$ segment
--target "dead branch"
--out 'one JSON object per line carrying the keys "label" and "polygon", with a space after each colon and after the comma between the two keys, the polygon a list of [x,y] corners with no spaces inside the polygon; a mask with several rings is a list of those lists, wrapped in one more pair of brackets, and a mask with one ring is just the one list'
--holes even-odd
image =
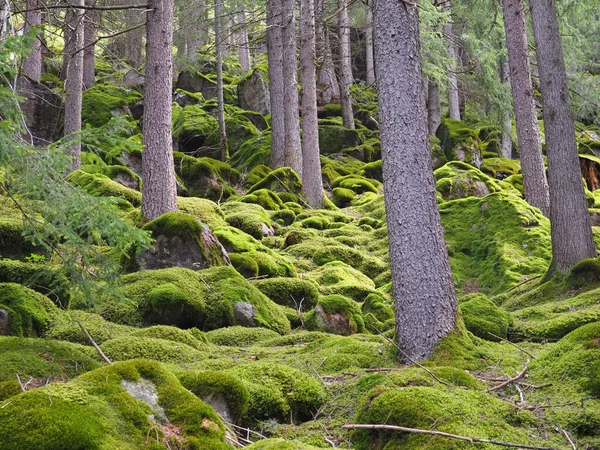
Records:
{"label": "dead branch", "polygon": [[514,377],[509,379],[498,385],[488,389],[484,392],[491,392],[496,391],[504,387],[521,379],[525,374],[527,370],[530,360],[527,360],[524,367],[521,372],[520,372]]}
{"label": "dead branch", "polygon": [[104,353],[96,343],[82,323],[79,321],[77,322],[82,331],[93,346],[104,361],[108,364],[112,364],[112,362]]}
{"label": "dead branch", "polygon": [[568,433],[565,429],[561,429],[562,432],[567,439],[573,450],[577,450],[577,448],[574,442]]}
{"label": "dead branch", "polygon": [[390,425],[364,424],[346,424],[341,428],[348,429],[355,429],[388,430],[399,431],[416,434],[424,434],[449,438],[454,439],[467,441],[471,443],[478,442],[508,447],[541,450],[557,450],[553,447],[548,447],[534,446],[523,444],[510,443],[479,438],[457,435],[439,431],[419,429]]}
{"label": "dead branch", "polygon": [[490,332],[488,332],[488,334],[498,339],[511,345],[535,359],[539,358],[538,357],[521,347],[511,342],[506,339],[496,335]]}

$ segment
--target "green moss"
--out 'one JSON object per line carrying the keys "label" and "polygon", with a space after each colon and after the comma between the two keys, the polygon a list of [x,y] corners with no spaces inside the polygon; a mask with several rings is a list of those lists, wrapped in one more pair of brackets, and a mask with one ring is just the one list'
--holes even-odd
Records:
{"label": "green moss", "polygon": [[337,207],[344,208],[349,206],[356,196],[356,193],[352,190],[338,187],[333,189],[332,194],[332,201]]}
{"label": "green moss", "polygon": [[[296,219],[296,214],[293,210],[289,209],[282,209],[284,210],[275,211],[271,212],[270,215],[271,219],[275,221],[282,226],[288,226],[292,224]],[[288,204],[283,204],[286,206]]]}
{"label": "green moss", "polygon": [[237,270],[238,274],[239,273],[246,278],[254,278],[258,276],[259,272],[259,268],[257,262],[251,256],[246,253],[232,253],[229,255],[232,266]]}
{"label": "green moss", "polygon": [[95,127],[99,127],[110,121],[114,114],[113,111],[120,111],[129,112],[127,106],[137,101],[142,99],[142,95],[138,92],[122,87],[114,85],[108,85],[98,84],[85,90],[83,94],[82,105],[82,121]]}
{"label": "green moss", "polygon": [[58,310],[51,300],[37,292],[15,283],[0,283],[0,309],[4,309],[8,314],[8,326],[7,330],[8,335],[31,337],[42,335],[48,326],[53,315],[57,314]]}
{"label": "green moss", "polygon": [[192,105],[177,109],[174,109],[173,118],[173,134],[174,138],[178,139],[180,151],[188,153],[194,152],[198,155],[205,156],[218,157],[218,150],[219,136],[217,120],[199,105]]}
{"label": "green moss", "polygon": [[362,301],[371,293],[375,293],[375,286],[372,280],[357,270],[342,262],[336,261],[327,263],[311,272],[306,274],[306,278],[315,282],[319,285],[319,292],[324,295],[335,294],[343,295],[357,301]]}
{"label": "green moss", "polygon": [[271,221],[264,208],[259,205],[230,201],[223,204],[223,209],[227,223],[232,226],[241,230],[257,239],[262,239],[266,233],[272,232],[271,225]]}
{"label": "green moss", "polygon": [[179,197],[178,200],[178,207],[180,211],[194,217],[210,227],[211,229],[216,227],[225,226],[226,224],[224,213],[219,206],[213,201],[206,199],[194,197],[189,198]]}
{"label": "green moss", "polygon": [[284,202],[280,199],[278,195],[271,191],[266,189],[260,189],[256,190],[249,194],[247,194],[240,198],[241,202],[257,204],[267,210],[274,211],[279,210],[284,208]]}
{"label": "green moss", "polygon": [[362,194],[366,192],[370,192],[377,193],[381,187],[381,185],[377,180],[363,178],[352,174],[336,178],[332,185],[333,188],[339,187],[351,190],[358,194]]}
{"label": "green moss", "polygon": [[315,331],[323,331],[338,334],[346,335],[365,332],[365,327],[364,320],[362,316],[360,305],[348,298],[341,295],[333,294],[331,295],[321,296],[315,309],[306,315],[305,322],[307,329]]}
{"label": "green moss", "polygon": [[374,293],[368,295],[362,305],[362,310],[363,314],[372,313],[381,323],[394,319],[394,311],[391,305],[389,300],[387,300],[385,296],[379,293]]}
{"label": "green moss", "polygon": [[110,339],[125,336],[131,332],[133,328],[109,322],[99,315],[81,311],[73,310],[55,317],[45,335],[47,338],[76,343],[84,345],[92,345],[81,329],[80,322],[98,345]]}
{"label": "green moss", "polygon": [[510,176],[519,174],[521,170],[521,166],[519,161],[510,159],[500,158],[485,158],[482,162],[481,171],[492,178],[500,179],[504,179]]}
{"label": "green moss", "polygon": [[14,282],[28,286],[37,291],[51,298],[57,303],[66,307],[69,303],[70,299],[70,284],[68,280],[57,266],[43,264],[32,262],[24,262],[6,259],[0,259],[0,282]]}
{"label": "green moss", "polygon": [[198,220],[191,216],[183,213],[170,212],[163,215],[145,225],[144,229],[152,232],[152,235],[156,237],[160,235],[169,236],[189,236],[190,233],[194,237],[202,234],[202,226]]}
{"label": "green moss", "polygon": [[441,148],[449,161],[458,160],[469,163],[474,162],[481,157],[483,146],[479,137],[479,131],[468,126],[463,122],[446,118],[442,121],[436,132],[436,136],[440,141]]}
{"label": "green moss", "polygon": [[238,326],[232,326],[209,331],[206,335],[207,339],[214,344],[223,346],[244,347],[257,343],[278,337],[279,337],[279,334],[271,330],[263,328],[249,328]]}
{"label": "green moss", "polygon": [[257,183],[261,181],[268,175],[272,172],[271,168],[265,165],[257,165],[251,169],[247,175],[245,180],[245,184],[247,187],[251,187]]}
{"label": "green moss", "polygon": [[318,286],[313,282],[297,278],[279,277],[261,280],[251,283],[255,286],[264,294],[277,304],[290,307],[296,310],[308,311],[316,306],[319,295]]}
{"label": "green moss", "polygon": [[147,337],[167,340],[188,345],[193,348],[201,350],[206,349],[208,342],[203,332],[199,330],[183,330],[178,327],[159,325],[149,327],[135,330],[130,333],[130,336],[139,337]]}
{"label": "green moss", "polygon": [[99,173],[91,174],[79,170],[68,174],[67,181],[85,191],[91,195],[96,196],[117,197],[126,200],[134,206],[141,206],[141,193],[135,190],[128,188],[104,175]]}
{"label": "green moss", "polygon": [[295,267],[281,256],[274,252],[270,253],[261,251],[247,252],[247,255],[255,260],[258,266],[259,272],[259,276],[274,277],[296,277],[297,275]]}
{"label": "green moss", "polygon": [[322,154],[327,155],[339,153],[345,148],[350,148],[362,144],[362,139],[358,131],[344,128],[341,124],[341,120],[337,121],[330,119],[319,119],[319,147]]}
{"label": "green moss", "polygon": [[495,341],[507,338],[509,328],[513,322],[510,314],[502,310],[483,294],[471,294],[460,299],[459,306],[466,328],[475,335],[483,339]]}
{"label": "green moss", "polygon": [[229,226],[227,227],[223,227],[215,228],[213,231],[228,253],[239,252],[248,252],[257,250],[266,252],[268,249],[252,236],[234,227]]}
{"label": "green moss", "polygon": [[231,158],[230,162],[232,166],[241,171],[248,170],[256,166],[269,164],[271,155],[271,130],[265,130],[258,135],[241,144],[239,148]]}
{"label": "green moss", "polygon": [[291,441],[279,438],[272,438],[270,439],[263,439],[251,445],[246,447],[249,450],[316,450],[321,447],[316,447],[303,443],[299,441]]}
{"label": "green moss", "polygon": [[380,182],[383,182],[382,169],[382,161],[378,160],[367,164],[365,164],[363,171],[364,177],[374,179]]}
{"label": "green moss", "polygon": [[163,362],[184,364],[203,359],[203,354],[198,350],[193,347],[183,343],[165,339],[129,335],[124,337],[109,340],[100,345],[103,352],[113,361],[124,361],[142,358]]}
{"label": "green moss", "polygon": [[220,201],[236,195],[236,191],[229,185],[238,183],[241,176],[238,172],[227,164],[211,158],[196,158],[184,155],[182,156],[176,155],[175,160],[175,169],[177,174],[182,180],[191,196],[206,198],[215,201]]}
{"label": "green moss", "polygon": [[246,112],[234,106],[229,105],[226,109],[225,124],[230,155],[234,155],[243,144],[250,139],[261,135],[259,130],[246,115]]}

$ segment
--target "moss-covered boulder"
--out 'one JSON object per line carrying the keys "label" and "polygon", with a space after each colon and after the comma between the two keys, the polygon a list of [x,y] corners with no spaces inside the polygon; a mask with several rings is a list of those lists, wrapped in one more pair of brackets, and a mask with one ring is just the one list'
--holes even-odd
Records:
{"label": "moss-covered boulder", "polygon": [[83,92],[82,105],[82,121],[95,127],[99,127],[109,122],[112,117],[124,115],[132,115],[128,107],[144,97],[137,91],[115,85],[97,84]]}
{"label": "moss-covered boulder", "polygon": [[471,294],[460,299],[459,306],[466,328],[475,335],[486,340],[497,341],[507,338],[509,328],[512,323],[511,315],[497,306],[494,302],[482,294]]}
{"label": "moss-covered boulder", "polygon": [[306,315],[305,322],[306,327],[310,330],[323,331],[343,335],[348,335],[365,332],[365,326],[361,311],[360,305],[354,301],[341,295],[332,294],[320,298],[315,309]]}
{"label": "moss-covered boulder", "polygon": [[265,236],[271,236],[276,233],[272,226],[271,219],[263,207],[257,204],[253,204],[244,202],[235,202],[231,201],[223,204],[223,210],[225,214],[226,222],[230,225],[241,230],[257,239],[261,239]]}
{"label": "moss-covered boulder", "polygon": [[487,175],[493,178],[502,180],[514,175],[520,174],[521,168],[520,161],[516,160],[501,158],[484,158],[482,162],[481,171]]}
{"label": "moss-covered boulder", "polygon": [[53,316],[58,313],[58,309],[50,299],[37,292],[15,283],[0,283],[0,335],[9,335],[25,337],[41,336],[47,328]]}
{"label": "moss-covered boulder", "polygon": [[251,194],[257,191],[264,189],[277,193],[286,194],[291,197],[281,201],[293,201],[297,202],[298,197],[296,196],[301,193],[302,183],[300,177],[296,174],[294,170],[288,167],[281,167],[271,172],[249,189],[247,194]]}
{"label": "moss-covered boulder", "polygon": [[275,193],[269,190],[265,189],[258,189],[241,197],[240,201],[244,203],[256,204],[267,210],[272,211],[277,211],[285,208],[284,201]]}
{"label": "moss-covered boulder", "polygon": [[219,138],[217,120],[199,105],[192,105],[179,109],[174,109],[173,120],[173,136],[176,140],[178,150],[184,153],[200,156],[218,157],[218,146]]}
{"label": "moss-covered boulder", "polygon": [[312,281],[297,278],[281,277],[269,278],[261,280],[257,280],[252,283],[255,286],[264,294],[276,303],[280,305],[290,307],[296,310],[305,311],[311,310],[316,306],[319,296],[318,286]]}
{"label": "moss-covered boulder", "polygon": [[232,196],[236,195],[236,191],[230,186],[239,182],[241,175],[237,170],[233,169],[226,163],[208,157],[196,158],[177,152],[174,154],[175,160],[175,169],[177,174],[183,182],[187,191],[188,195],[205,198],[215,201],[221,201],[227,199]]}
{"label": "moss-covered boulder", "polygon": [[92,345],[80,326],[80,323],[92,337],[98,345],[108,340],[124,336],[132,332],[133,328],[127,326],[109,322],[100,315],[78,310],[74,310],[55,316],[45,334],[46,338],[53,339],[86,345]]}
{"label": "moss-covered boulder", "polygon": [[257,442],[251,445],[246,447],[249,450],[317,450],[321,447],[316,447],[304,443],[299,441],[293,441],[287,440],[280,438],[273,438],[269,439],[264,439]]}
{"label": "moss-covered boulder", "polygon": [[229,264],[228,254],[209,228],[190,215],[172,212],[165,214],[145,225],[143,229],[151,232],[154,242],[152,249],[143,250],[136,255],[137,269],[142,270],[153,270],[171,267],[182,267],[197,270],[212,266]]}
{"label": "moss-covered boulder", "polygon": [[200,350],[187,344],[166,339],[152,337],[134,336],[129,335],[127,336],[108,340],[101,344],[100,347],[107,357],[114,361],[127,361],[142,358],[166,363],[179,364],[189,364],[201,360],[206,357]]}
{"label": "moss-covered boulder", "polygon": [[25,218],[13,202],[0,195],[0,256],[4,258],[19,259],[27,258],[32,254],[36,254],[45,255],[47,252],[41,247],[36,246],[28,239],[24,237],[27,227]]}
{"label": "moss-covered boulder", "polygon": [[250,328],[239,326],[231,326],[208,331],[206,335],[208,341],[216,345],[234,347],[245,347],[280,337],[279,334],[271,330],[263,328]]}
{"label": "moss-covered boulder", "polygon": [[78,170],[68,174],[67,181],[94,196],[101,196],[122,198],[134,206],[141,206],[141,192],[126,187],[120,183],[103,174],[97,173],[91,174]]}
{"label": "moss-covered boulder", "polygon": [[268,82],[268,74],[259,67],[251,70],[238,84],[238,96],[241,108],[248,110],[257,112],[263,115],[268,115],[271,113],[270,108],[270,96]]}
{"label": "moss-covered boulder", "polygon": [[483,146],[479,136],[479,130],[470,127],[461,121],[444,118],[436,132],[436,136],[440,141],[440,145],[449,162],[456,160],[465,162],[477,167],[481,167],[481,163],[483,150]]}
{"label": "moss-covered boulder", "polygon": [[345,128],[341,125],[341,120],[327,119],[319,119],[319,147],[322,154],[327,155],[341,152],[345,148],[350,148],[355,147],[361,144],[363,140],[358,131]]}
{"label": "moss-covered boulder", "polygon": [[216,82],[201,72],[197,71],[186,70],[179,73],[175,88],[189,92],[202,94],[203,98],[208,99],[217,98],[217,89]]}
{"label": "moss-covered boulder", "polygon": [[324,295],[337,294],[342,295],[361,302],[370,294],[376,292],[374,282],[361,272],[342,262],[338,261],[331,261],[306,274],[306,278],[315,282],[319,285],[319,292]]}
{"label": "moss-covered boulder", "polygon": [[250,139],[241,145],[236,152],[232,156],[229,163],[238,170],[242,171],[246,171],[258,165],[269,165],[271,154],[271,130],[269,129],[263,131],[258,135]]}
{"label": "moss-covered boulder", "polygon": [[219,205],[212,201],[207,199],[194,197],[178,197],[178,207],[179,211],[194,217],[212,229],[226,225],[225,216]]}
{"label": "moss-covered boulder", "polygon": [[485,174],[476,168],[465,163],[455,161],[449,163],[438,169],[434,173],[434,177],[436,181],[436,188],[438,192],[444,200],[450,200],[469,197],[483,197],[491,193],[506,191],[519,195],[517,191],[512,189],[512,186],[498,181]]}

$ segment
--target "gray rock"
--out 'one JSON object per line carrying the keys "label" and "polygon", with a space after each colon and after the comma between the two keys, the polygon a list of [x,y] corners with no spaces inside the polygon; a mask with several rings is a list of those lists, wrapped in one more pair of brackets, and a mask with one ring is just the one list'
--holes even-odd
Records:
{"label": "gray rock", "polygon": [[238,96],[241,108],[247,110],[254,111],[264,115],[270,114],[270,97],[269,88],[261,72],[255,69],[248,78],[238,84]]}
{"label": "gray rock", "polygon": [[238,302],[233,305],[233,309],[235,321],[237,325],[249,327],[253,327],[257,326],[254,318],[255,316],[255,312],[254,307],[250,303],[244,302]]}
{"label": "gray rock", "polygon": [[212,407],[224,420],[230,423],[236,422],[232,416],[231,412],[225,398],[222,394],[210,394],[202,400],[206,403]]}
{"label": "gray rock", "polygon": [[0,308],[0,336],[3,336],[8,335],[8,328],[9,316],[8,312],[4,309]]}
{"label": "gray rock", "polygon": [[146,379],[140,378],[140,381],[129,381],[123,380],[120,385],[133,397],[147,404],[152,410],[154,414],[149,416],[151,420],[164,424],[169,423],[168,419],[163,408],[159,405],[158,400],[159,400],[157,392],[153,384]]}
{"label": "gray rock", "polygon": [[202,93],[205,99],[217,98],[217,90],[216,83],[205,76],[199,73],[184,71],[179,74],[179,76],[176,84],[176,88],[195,93],[198,92]]}
{"label": "gray rock", "polygon": [[333,313],[329,314],[325,312],[322,306],[318,305],[315,309],[315,321],[318,328],[331,333],[343,335],[351,335],[353,332],[349,318],[342,314],[338,313]]}

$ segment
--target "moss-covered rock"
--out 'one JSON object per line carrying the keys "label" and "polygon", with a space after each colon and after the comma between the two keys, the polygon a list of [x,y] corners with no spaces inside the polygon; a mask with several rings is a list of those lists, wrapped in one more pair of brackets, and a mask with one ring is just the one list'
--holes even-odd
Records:
{"label": "moss-covered rock", "polygon": [[49,325],[50,321],[54,315],[58,313],[58,309],[50,299],[37,292],[15,283],[0,283],[0,335],[9,335],[25,337],[33,337],[42,335]]}
{"label": "moss-covered rock", "polygon": [[358,131],[345,128],[341,125],[341,120],[323,119],[319,119],[319,147],[322,154],[327,155],[339,153],[345,148],[355,147],[361,144],[363,140]]}
{"label": "moss-covered rock", "polygon": [[381,183],[375,180],[357,176],[353,174],[342,176],[335,179],[332,183],[333,189],[338,187],[351,190],[358,194],[362,194],[368,192],[378,193],[381,187]]}
{"label": "moss-covered rock", "polygon": [[436,136],[440,141],[440,145],[446,156],[449,161],[459,160],[471,164],[476,167],[480,167],[482,158],[483,146],[479,136],[479,130],[471,128],[463,122],[446,118],[442,121],[436,132]]}
{"label": "moss-covered rock", "polygon": [[460,299],[459,306],[466,328],[475,335],[481,338],[488,340],[496,341],[507,338],[509,328],[513,322],[510,314],[500,308],[493,302],[483,294],[471,294]]}
{"label": "moss-covered rock", "polygon": [[363,301],[370,294],[375,292],[375,285],[371,279],[359,271],[344,263],[339,261],[332,261],[321,266],[311,272],[306,274],[306,278],[315,282],[319,285],[319,292],[324,295],[337,294],[345,296],[357,301]]}
{"label": "moss-covered rock", "polygon": [[455,161],[449,163],[438,169],[434,173],[434,177],[436,181],[436,188],[438,192],[444,200],[450,200],[469,197],[483,197],[491,193],[506,191],[519,195],[517,191],[512,189],[512,186],[498,181],[485,174],[481,171],[465,163]]}
{"label": "moss-covered rock", "polygon": [[307,311],[314,308],[317,303],[319,295],[318,287],[314,282],[297,278],[281,277],[257,280],[252,283],[255,286],[264,294],[276,303],[283,306],[287,306],[296,310]]}
{"label": "moss-covered rock", "polygon": [[280,438],[272,438],[270,439],[264,439],[257,442],[251,445],[246,447],[249,450],[317,450],[321,447],[315,447],[311,445],[306,444],[299,441],[293,441],[287,440]]}
{"label": "moss-covered rock", "polygon": [[170,340],[159,338],[127,335],[127,336],[108,340],[101,344],[100,347],[107,357],[114,361],[125,361],[142,358],[166,363],[183,364],[188,364],[202,359],[205,357],[202,352],[187,344]]}
{"label": "moss-covered rock", "polygon": [[188,345],[193,348],[201,350],[207,348],[208,341],[204,333],[195,328],[185,330],[172,326],[157,325],[134,330],[129,333],[130,336],[139,337],[147,337],[167,340]]}
{"label": "moss-covered rock", "polygon": [[67,181],[94,196],[101,196],[122,198],[134,206],[141,206],[141,192],[128,188],[118,182],[113,180],[107,176],[100,173],[91,174],[78,170],[68,174]]}
{"label": "moss-covered rock", "polygon": [[282,199],[276,194],[269,190],[265,189],[260,189],[247,194],[240,198],[241,203],[242,202],[260,205],[262,207],[267,210],[276,211],[285,208],[284,203]]}
{"label": "moss-covered rock", "polygon": [[482,163],[481,170],[482,172],[491,177],[498,179],[505,179],[511,176],[519,174],[521,170],[521,166],[519,161],[510,159],[500,158],[485,158]]}
{"label": "moss-covered rock", "polygon": [[55,316],[45,334],[46,338],[53,339],[86,345],[91,345],[89,340],[81,328],[80,323],[87,330],[97,344],[100,344],[111,339],[124,336],[132,332],[132,328],[127,326],[109,322],[99,315],[82,311],[74,310]]}
{"label": "moss-covered rock", "polygon": [[360,305],[348,298],[341,295],[332,294],[320,298],[315,309],[306,315],[305,322],[307,329],[328,332],[336,334],[347,335],[364,332],[365,328],[364,320],[362,316]]}
{"label": "moss-covered rock", "polygon": [[219,136],[217,120],[199,105],[190,105],[180,109],[174,109],[173,120],[173,135],[177,142],[179,151],[189,154],[200,156],[218,157],[219,147]]}
{"label": "moss-covered rock", "polygon": [[247,193],[249,194],[262,189],[266,189],[272,192],[280,192],[285,193],[298,194],[301,192],[302,182],[300,178],[293,169],[286,167],[281,167],[271,172],[260,181],[258,182],[249,189]]}
{"label": "moss-covered rock", "polygon": [[258,277],[259,273],[259,269],[258,264],[254,258],[247,253],[232,253],[228,256],[230,256],[231,265],[243,276],[248,279]]}
{"label": "moss-covered rock", "polygon": [[131,113],[128,106],[143,98],[142,95],[136,91],[115,85],[97,84],[83,92],[82,107],[82,121],[95,127],[99,127],[107,123],[113,117]]}
{"label": "moss-covered rock", "polygon": [[66,307],[69,303],[71,295],[69,281],[57,266],[35,262],[25,262],[7,259],[0,259],[0,282],[14,282],[28,286],[52,299],[55,303],[60,304]]}
{"label": "moss-covered rock", "polygon": [[332,194],[332,201],[337,207],[344,208],[349,206],[356,196],[356,194],[353,190],[339,187],[333,189]]}
{"label": "moss-covered rock", "polygon": [[271,154],[271,129],[260,132],[260,134],[244,142],[232,156],[230,162],[232,166],[241,171],[248,170],[259,165],[269,165]]}
{"label": "moss-covered rock", "polygon": [[279,337],[279,334],[271,330],[263,328],[248,328],[240,326],[231,326],[209,331],[206,335],[208,341],[217,345],[235,347],[244,347]]}
{"label": "moss-covered rock", "polygon": [[202,158],[196,158],[179,153],[175,153],[175,169],[177,174],[181,179],[190,195],[209,199],[215,201],[220,201],[236,195],[236,191],[230,186],[239,182],[241,176],[237,170],[233,169],[227,164],[211,158],[206,157]]}
{"label": "moss-covered rock", "polygon": [[251,204],[243,202],[236,202],[230,201],[223,204],[223,209],[227,223],[232,226],[241,230],[257,239],[261,239],[265,236],[273,236],[275,232],[272,226],[271,220],[264,208],[257,204]]}
{"label": "moss-covered rock", "polygon": [[178,197],[178,209],[182,212],[194,217],[211,228],[211,229],[226,225],[225,216],[219,205],[210,200],[196,197]]}

